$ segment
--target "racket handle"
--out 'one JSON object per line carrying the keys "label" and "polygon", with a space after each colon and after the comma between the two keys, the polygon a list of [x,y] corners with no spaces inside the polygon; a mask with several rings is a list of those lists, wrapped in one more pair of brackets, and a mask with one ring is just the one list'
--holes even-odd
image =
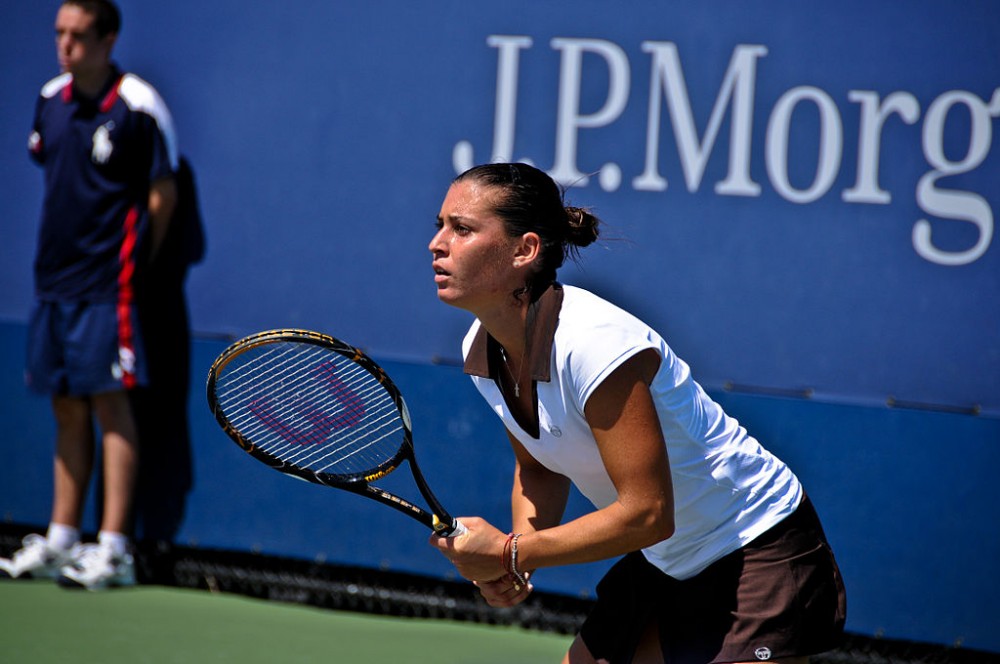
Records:
{"label": "racket handle", "polygon": [[457,519],[453,519],[453,528],[451,532],[446,537],[458,537],[468,532],[467,528]]}
{"label": "racket handle", "polygon": [[450,525],[445,525],[447,522],[440,519],[435,513],[432,517],[432,528],[437,535],[444,537],[457,537],[469,531],[457,518],[449,517],[451,521]]}

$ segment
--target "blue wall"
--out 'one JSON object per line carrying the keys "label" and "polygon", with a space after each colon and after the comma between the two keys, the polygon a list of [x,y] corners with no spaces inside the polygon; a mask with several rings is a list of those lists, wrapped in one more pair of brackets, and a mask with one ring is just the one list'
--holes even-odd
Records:
{"label": "blue wall", "polygon": [[[116,54],[122,65],[154,83],[173,110],[182,148],[196,168],[208,234],[208,256],[189,279],[195,346],[192,415],[196,479],[180,540],[446,575],[449,568],[422,546],[422,529],[360,499],[289,481],[248,459],[217,430],[200,399],[201,379],[224,338],[282,325],[319,329],[365,347],[396,376],[414,411],[418,453],[446,505],[503,519],[510,461],[506,444],[454,364],[467,317],[436,302],[426,246],[446,184],[464,165],[497,157],[530,160],[566,183],[570,202],[590,206],[607,222],[606,239],[562,275],[631,309],[660,329],[705,385],[804,478],[838,550],[850,591],[850,630],[1000,650],[997,611],[1000,504],[992,475],[1000,450],[1000,262],[993,231],[1000,193],[994,135],[1000,108],[1000,60],[995,56],[1000,13],[993,2],[792,2],[634,3],[628,10],[593,0],[550,2],[333,3],[311,0],[252,7],[237,1],[155,3],[121,0],[126,21]],[[47,520],[52,428],[46,403],[25,396],[20,371],[41,178],[24,151],[34,100],[41,84],[56,73],[51,34],[57,3],[0,2],[0,325],[1,449],[19,451],[0,472],[0,510],[9,521],[40,524]],[[538,585],[573,594],[592,587],[601,565],[547,572]]]}

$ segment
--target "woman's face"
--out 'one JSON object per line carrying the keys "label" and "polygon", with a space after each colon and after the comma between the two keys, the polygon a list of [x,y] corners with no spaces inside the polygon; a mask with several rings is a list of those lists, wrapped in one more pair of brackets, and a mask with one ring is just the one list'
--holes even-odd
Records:
{"label": "woman's face", "polygon": [[494,205],[499,193],[495,187],[481,185],[473,181],[460,181],[453,184],[447,194],[437,218],[437,231],[428,247],[433,257],[433,266],[439,299],[448,304],[477,313],[486,309],[509,303],[512,293],[523,285],[523,276],[514,268],[518,239],[507,236],[502,220],[494,212]]}

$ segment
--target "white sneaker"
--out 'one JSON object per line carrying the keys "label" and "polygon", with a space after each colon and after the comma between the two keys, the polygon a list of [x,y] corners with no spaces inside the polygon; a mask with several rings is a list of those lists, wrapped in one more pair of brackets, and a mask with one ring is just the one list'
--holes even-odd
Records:
{"label": "white sneaker", "polygon": [[73,548],[74,559],[72,563],[63,567],[57,581],[60,586],[68,588],[84,588],[90,590],[100,590],[113,587],[132,586],[136,583],[133,557],[129,553],[117,554],[109,547],[98,544],[80,544]]}
{"label": "white sneaker", "polygon": [[71,551],[60,549],[50,546],[46,537],[39,534],[29,534],[22,541],[22,548],[16,551],[10,559],[0,558],[0,577],[32,579],[39,578],[55,578],[60,572],[61,568],[73,561]]}

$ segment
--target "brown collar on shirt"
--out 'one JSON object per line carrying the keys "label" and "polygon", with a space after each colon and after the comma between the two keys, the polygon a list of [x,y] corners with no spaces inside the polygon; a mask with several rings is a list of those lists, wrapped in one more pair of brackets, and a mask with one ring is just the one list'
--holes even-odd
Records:
{"label": "brown collar on shirt", "polygon": [[[533,386],[537,381],[548,382],[552,379],[550,371],[552,346],[564,295],[561,284],[553,283],[540,297],[529,305],[526,323],[526,347],[525,366],[530,372]],[[481,325],[471,346],[464,364],[464,372],[470,375],[492,379],[500,386],[499,377],[503,362],[500,345]],[[514,403],[507,402],[509,408],[524,430],[538,438],[537,394],[532,388],[532,398],[535,402],[530,421],[526,421],[526,413]]]}
{"label": "brown collar on shirt", "polygon": [[[535,301],[529,307],[526,323],[526,366],[531,372],[532,380],[547,382],[551,381],[550,370],[551,352],[563,298],[563,290],[560,284],[554,283]],[[464,364],[464,372],[467,374],[496,380],[503,361],[501,356],[499,343],[489,335],[485,328],[480,326]]]}

